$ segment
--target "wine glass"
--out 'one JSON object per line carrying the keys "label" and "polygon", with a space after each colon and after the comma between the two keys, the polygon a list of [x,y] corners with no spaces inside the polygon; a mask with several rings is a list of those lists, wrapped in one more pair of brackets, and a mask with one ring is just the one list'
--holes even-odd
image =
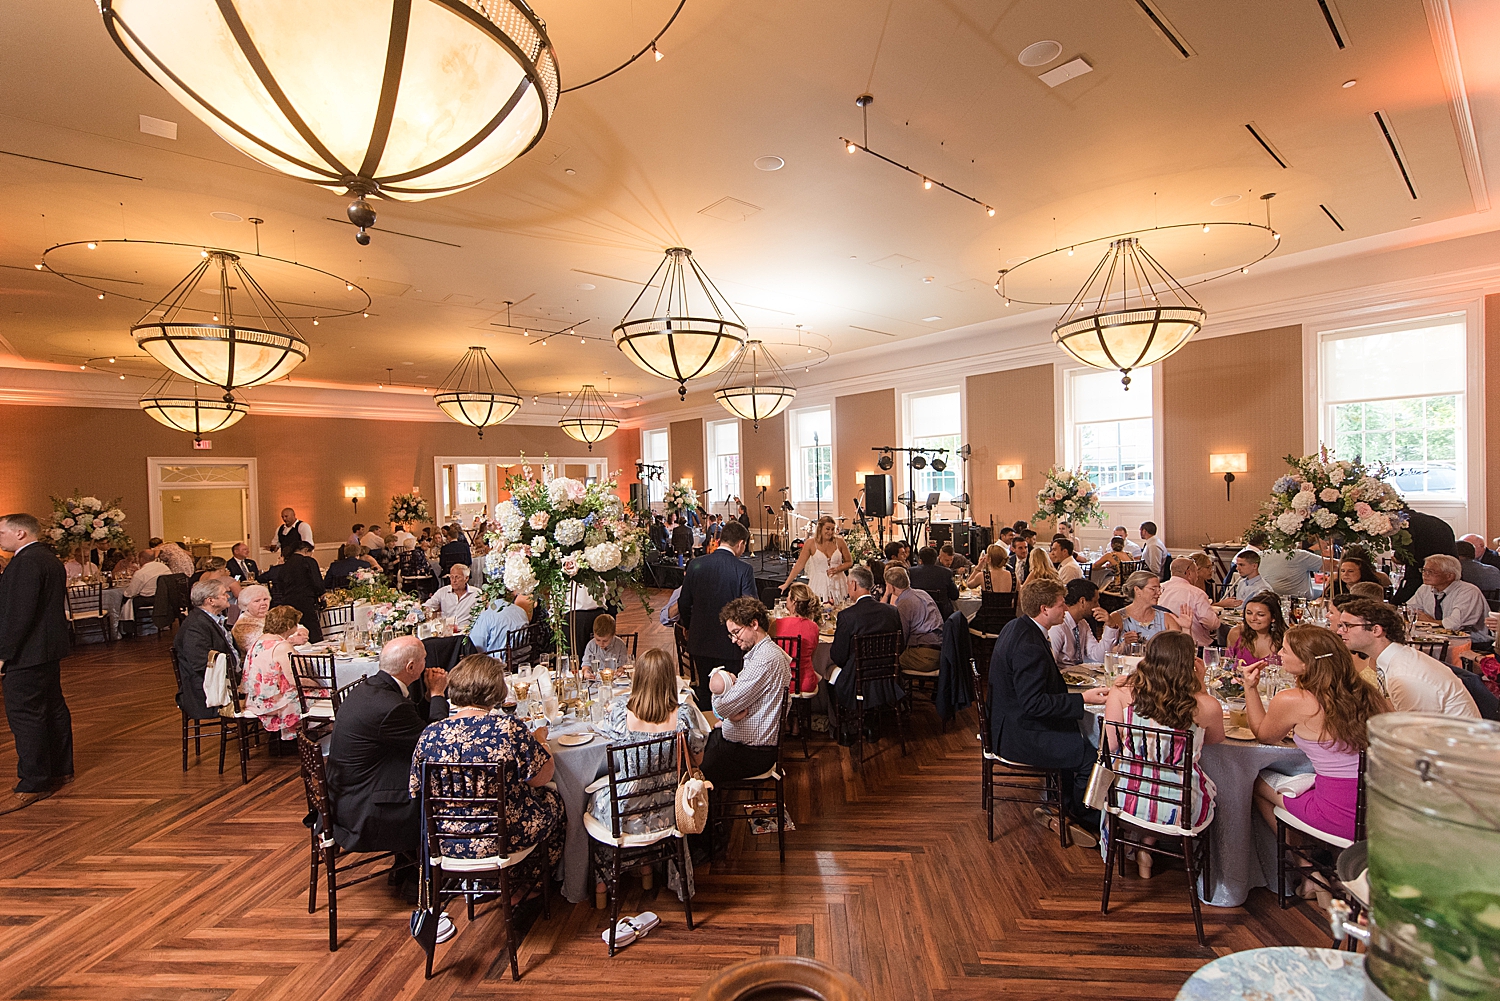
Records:
{"label": "wine glass", "polygon": [[517,716],[523,719],[527,718],[530,713],[528,698],[531,686],[529,681],[516,680],[513,685],[517,700]]}

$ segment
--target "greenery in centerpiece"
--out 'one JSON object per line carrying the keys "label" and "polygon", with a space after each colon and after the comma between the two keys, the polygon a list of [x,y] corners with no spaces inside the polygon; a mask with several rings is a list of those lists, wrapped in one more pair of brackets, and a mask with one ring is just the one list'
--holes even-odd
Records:
{"label": "greenery in centerpiece", "polygon": [[1315,454],[1300,457],[1284,456],[1291,471],[1274,482],[1270,499],[1262,504],[1262,511],[1250,528],[1266,532],[1271,550],[1290,551],[1308,543],[1328,539],[1343,545],[1362,545],[1373,557],[1389,550],[1402,557],[1411,542],[1406,505],[1400,493],[1385,480],[1389,470],[1382,464],[1338,459],[1325,445]]}
{"label": "greenery in centerpiece", "polygon": [[1070,520],[1075,526],[1089,524],[1103,527],[1106,523],[1106,514],[1100,505],[1098,489],[1082,470],[1074,471],[1055,466],[1047,471],[1043,485],[1036,495],[1038,509],[1032,516],[1032,522]]}
{"label": "greenery in centerpiece", "polygon": [[848,530],[844,537],[849,550],[852,561],[858,564],[863,564],[873,558],[879,560],[882,556],[882,551],[865,526],[857,525]]}
{"label": "greenery in centerpiece", "polygon": [[68,498],[52,497],[53,513],[48,527],[42,531],[42,540],[60,555],[69,555],[84,549],[96,547],[124,550],[131,546],[131,539],[124,528],[125,514],[119,507],[121,500],[116,498],[107,504],[92,495],[81,495],[77,488]]}
{"label": "greenery in centerpiece", "polygon": [[347,587],[326,591],[323,597],[324,607],[335,607],[361,601],[373,604],[396,603],[411,596],[390,585],[385,575],[370,567],[351,572]]}

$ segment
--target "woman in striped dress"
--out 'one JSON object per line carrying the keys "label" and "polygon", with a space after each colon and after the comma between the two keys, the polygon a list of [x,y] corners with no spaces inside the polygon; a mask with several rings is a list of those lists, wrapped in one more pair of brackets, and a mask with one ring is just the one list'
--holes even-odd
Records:
{"label": "woman in striped dress", "polygon": [[[1176,731],[1189,731],[1193,734],[1191,818],[1184,816],[1177,789],[1156,783],[1160,769],[1134,761],[1114,760],[1123,819],[1128,821],[1133,817],[1155,824],[1180,826],[1197,831],[1212,821],[1216,788],[1198,764],[1202,746],[1225,740],[1221,705],[1205,690],[1191,635],[1180,632],[1162,632],[1148,641],[1138,668],[1112,688],[1106,703],[1106,731],[1112,750],[1119,750],[1126,731],[1107,725],[1111,722]],[[1186,743],[1178,737],[1131,735],[1138,738],[1130,756],[1149,759],[1179,770],[1185,766]],[[1136,857],[1141,879],[1151,877],[1152,853],[1139,850]],[[1148,835],[1143,840],[1151,844],[1155,837]]]}

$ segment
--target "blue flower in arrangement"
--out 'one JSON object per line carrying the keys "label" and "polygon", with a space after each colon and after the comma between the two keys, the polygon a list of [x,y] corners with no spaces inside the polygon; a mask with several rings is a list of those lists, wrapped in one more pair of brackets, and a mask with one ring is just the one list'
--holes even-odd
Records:
{"label": "blue flower in arrangement", "polygon": [[1281,494],[1296,493],[1300,485],[1300,481],[1297,477],[1289,475],[1283,475],[1274,482],[1272,488],[1272,493]]}

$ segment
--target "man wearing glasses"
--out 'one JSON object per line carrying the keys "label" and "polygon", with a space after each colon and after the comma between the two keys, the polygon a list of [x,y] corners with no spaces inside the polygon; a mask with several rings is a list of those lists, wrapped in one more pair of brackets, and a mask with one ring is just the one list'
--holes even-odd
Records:
{"label": "man wearing glasses", "polygon": [[1429,712],[1458,717],[1479,718],[1480,713],[1474,699],[1453,669],[1437,660],[1405,644],[1405,622],[1392,606],[1369,599],[1358,599],[1341,606],[1337,631],[1351,650],[1365,655],[1373,666],[1380,686],[1397,711]]}

